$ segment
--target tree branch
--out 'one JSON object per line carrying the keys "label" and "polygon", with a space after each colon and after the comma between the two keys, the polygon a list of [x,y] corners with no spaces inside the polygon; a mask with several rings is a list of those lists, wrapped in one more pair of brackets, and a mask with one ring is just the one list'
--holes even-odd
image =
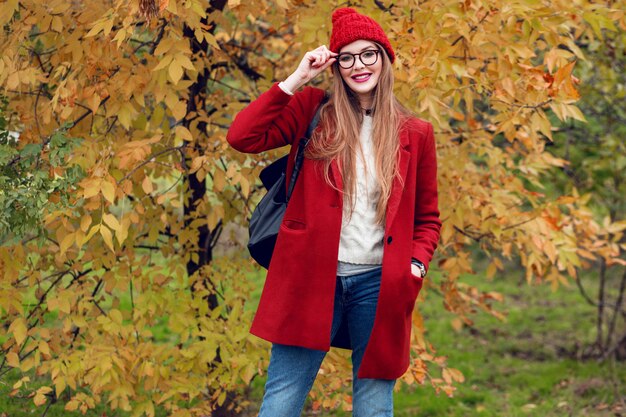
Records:
{"label": "tree branch", "polygon": [[125,179],[126,180],[136,172],[140,168],[154,161],[154,159],[165,154],[175,151],[179,151],[187,145],[185,144],[175,147],[167,148],[152,155],[147,159],[142,162],[136,166],[128,173],[123,177],[117,181],[118,185],[122,183]]}

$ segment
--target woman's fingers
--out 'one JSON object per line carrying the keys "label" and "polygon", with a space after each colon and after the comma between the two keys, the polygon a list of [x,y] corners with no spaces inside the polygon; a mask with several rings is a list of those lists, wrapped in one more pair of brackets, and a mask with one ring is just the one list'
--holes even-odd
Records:
{"label": "woman's fingers", "polygon": [[309,60],[311,64],[312,67],[317,67],[323,63],[321,54],[316,52],[312,52]]}
{"label": "woman's fingers", "polygon": [[298,80],[297,86],[305,84],[336,62],[336,58],[338,54],[331,51],[324,45],[321,46],[313,50],[306,52],[298,67],[294,73]]}
{"label": "woman's fingers", "polygon": [[312,67],[317,68],[323,66],[327,67],[326,64],[332,59],[334,60],[337,54],[327,50],[325,51],[313,51],[306,54],[310,54],[308,58],[310,63]]}
{"label": "woman's fingers", "polygon": [[320,67],[320,71],[322,71],[329,67],[335,62],[336,62],[336,58],[332,57],[325,63]]}
{"label": "woman's fingers", "polygon": [[[337,56],[338,54],[331,51],[324,45],[322,45],[317,48],[307,53],[311,55],[310,62],[314,63],[318,67],[325,64],[333,57]],[[314,60],[311,58],[315,58]]]}

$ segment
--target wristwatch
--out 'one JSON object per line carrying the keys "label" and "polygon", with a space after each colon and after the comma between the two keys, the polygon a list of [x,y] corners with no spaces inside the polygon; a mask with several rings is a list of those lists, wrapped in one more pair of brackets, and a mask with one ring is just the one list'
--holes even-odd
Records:
{"label": "wristwatch", "polygon": [[414,258],[413,257],[411,263],[419,268],[421,275],[422,278],[426,276],[426,270],[424,264],[418,260]]}

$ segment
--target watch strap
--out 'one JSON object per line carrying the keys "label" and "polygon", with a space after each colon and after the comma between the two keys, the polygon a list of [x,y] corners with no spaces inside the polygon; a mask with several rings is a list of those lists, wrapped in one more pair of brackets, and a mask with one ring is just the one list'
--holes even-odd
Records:
{"label": "watch strap", "polygon": [[418,260],[414,258],[413,257],[411,263],[419,268],[422,276],[422,278],[426,276],[426,272],[425,265],[421,262]]}

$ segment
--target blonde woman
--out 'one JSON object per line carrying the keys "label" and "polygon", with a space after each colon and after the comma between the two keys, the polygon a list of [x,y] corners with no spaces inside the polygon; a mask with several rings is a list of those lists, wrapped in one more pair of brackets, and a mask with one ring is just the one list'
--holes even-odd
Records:
{"label": "blonde woman", "polygon": [[331,69],[333,73],[332,91],[320,110],[320,122],[306,148],[304,162],[281,226],[258,309],[250,331],[273,344],[260,417],[298,417],[326,352],[333,346],[351,349],[353,368],[353,416],[358,417],[387,417],[393,415],[393,385],[409,366],[411,313],[439,239],[440,225],[437,190],[435,143],[431,124],[414,117],[398,103],[393,93],[393,67],[395,52],[379,23],[349,8],[340,8],[333,13],[330,47],[322,46],[305,54],[297,69],[285,80],[274,85],[238,114],[229,131],[227,139],[234,148],[242,152],[256,153],[287,145],[291,146],[287,179],[290,174],[298,144],[325,95],[323,90],[304,86],[323,71]]}

